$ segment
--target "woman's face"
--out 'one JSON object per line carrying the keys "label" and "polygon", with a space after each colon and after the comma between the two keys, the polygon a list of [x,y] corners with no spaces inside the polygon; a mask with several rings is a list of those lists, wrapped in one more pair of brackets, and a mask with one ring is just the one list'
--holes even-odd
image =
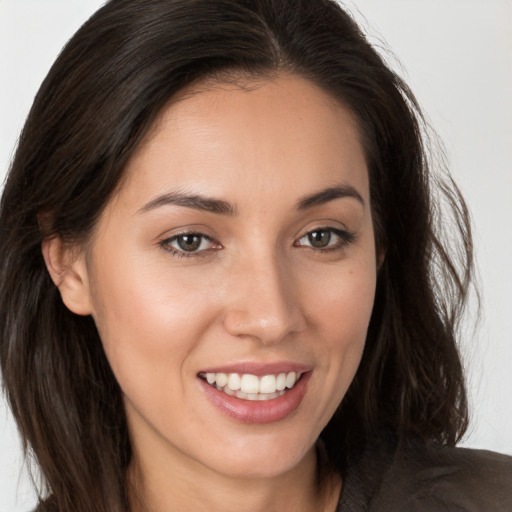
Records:
{"label": "woman's face", "polygon": [[191,89],[171,102],[127,166],[123,184],[102,215],[83,258],[86,270],[85,291],[110,364],[123,392],[134,451],[147,467],[172,460],[178,467],[243,477],[269,477],[289,472],[313,453],[314,443],[342,399],[359,365],[372,308],[376,281],[376,259],[366,163],[352,114],[311,83],[287,74],[277,79],[242,86],[222,85]]}

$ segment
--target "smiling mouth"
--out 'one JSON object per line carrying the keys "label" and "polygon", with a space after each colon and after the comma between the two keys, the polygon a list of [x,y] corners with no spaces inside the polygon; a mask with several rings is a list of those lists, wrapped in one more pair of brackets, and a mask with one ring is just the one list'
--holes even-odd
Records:
{"label": "smiling mouth", "polygon": [[300,379],[303,373],[291,371],[287,373],[269,374],[261,377],[251,374],[225,373],[208,373],[200,372],[199,377],[216,389],[230,396],[245,400],[254,401],[265,401],[274,399],[284,395],[288,391],[293,388]]}

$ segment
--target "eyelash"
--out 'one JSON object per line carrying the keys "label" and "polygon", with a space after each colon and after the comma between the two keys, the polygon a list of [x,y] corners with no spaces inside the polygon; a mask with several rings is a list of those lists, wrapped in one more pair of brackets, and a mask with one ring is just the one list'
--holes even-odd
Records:
{"label": "eyelash", "polygon": [[[170,252],[173,257],[178,258],[198,258],[203,257],[213,250],[218,250],[218,248],[211,248],[193,251],[186,251],[182,249],[173,248],[171,244],[184,237],[197,237],[201,239],[200,245],[206,241],[210,241],[215,244],[215,241],[206,235],[198,232],[191,231],[189,232],[183,232],[161,241],[159,245],[167,251]],[[216,245],[220,247],[220,243]]]}
{"label": "eyelash", "polygon": [[[199,232],[183,232],[161,241],[159,244],[163,249],[171,253],[173,257],[180,258],[198,258],[206,256],[213,250],[218,250],[222,247],[210,237]],[[330,227],[320,227],[309,231],[300,237],[294,244],[295,247],[306,247],[321,253],[332,252],[343,248],[353,243],[356,239],[356,235],[348,231]],[[183,237],[197,237],[201,239],[199,247],[207,240],[219,246],[200,250],[188,251],[172,247],[172,243],[176,242]],[[311,245],[304,245],[299,242],[315,233],[320,233],[323,232],[328,232],[331,239],[333,234],[339,238],[337,242],[324,247],[315,247]]]}
{"label": "eyelash", "polygon": [[[324,253],[339,250],[355,242],[356,238],[356,234],[341,229],[329,227],[320,227],[309,231],[302,236],[298,241],[294,243],[294,246],[303,247],[308,247],[316,251]],[[330,239],[334,233],[340,240],[334,244],[329,245],[325,247],[315,247],[311,245],[298,245],[300,241],[311,236],[314,233],[319,233],[323,232],[329,232]]]}

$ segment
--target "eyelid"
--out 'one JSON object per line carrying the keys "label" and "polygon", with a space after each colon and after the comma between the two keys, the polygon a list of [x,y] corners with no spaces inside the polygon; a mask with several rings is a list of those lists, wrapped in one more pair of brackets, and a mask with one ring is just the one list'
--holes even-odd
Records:
{"label": "eyelid", "polygon": [[[310,248],[316,251],[327,251],[340,249],[354,242],[356,238],[356,234],[345,229],[329,226],[318,226],[303,233],[296,241],[294,245],[298,247],[303,247]],[[340,239],[338,242],[330,244],[324,247],[314,247],[313,245],[299,244],[300,241],[316,231],[327,231],[336,235]]]}
{"label": "eyelid", "polygon": [[[163,235],[157,244],[176,258],[197,258],[207,256],[213,251],[219,250],[223,248],[221,244],[212,237],[197,229],[183,229],[169,236]],[[356,234],[342,228],[330,226],[319,226],[310,229],[303,233],[293,244],[296,247],[304,247],[319,252],[326,252],[340,250],[355,241]],[[190,236],[194,235],[200,237],[205,241],[209,241],[212,245],[208,248],[189,251],[172,246],[171,244],[176,241],[180,236]],[[302,240],[316,231],[326,231],[334,235],[339,238],[334,243],[330,243],[324,247],[316,247],[310,244],[301,243]]]}
{"label": "eyelid", "polygon": [[[195,258],[205,256],[214,250],[218,250],[222,248],[221,244],[217,242],[214,238],[196,229],[184,229],[179,232],[173,234],[169,236],[162,236],[161,240],[158,243],[158,245],[175,257],[180,258],[184,257],[187,258]],[[200,237],[204,240],[210,241],[213,246],[205,249],[201,249],[192,251],[188,251],[171,246],[171,243],[175,241],[180,237],[185,236],[191,236],[193,235]]]}

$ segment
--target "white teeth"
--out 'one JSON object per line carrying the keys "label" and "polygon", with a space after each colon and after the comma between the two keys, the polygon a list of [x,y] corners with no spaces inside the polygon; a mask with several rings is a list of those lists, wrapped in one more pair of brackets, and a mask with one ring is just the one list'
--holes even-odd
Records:
{"label": "white teeth", "polygon": [[223,387],[228,383],[228,376],[224,373],[218,373],[216,374],[216,378],[215,380],[217,385],[222,388]]}
{"label": "white teeth", "polygon": [[262,377],[259,382],[259,392],[262,393],[268,393],[266,394],[274,393],[276,390],[276,377],[273,375],[267,375],[263,377]]}
{"label": "white teeth", "polygon": [[297,375],[295,372],[291,372],[287,374],[286,381],[286,386],[287,388],[291,388],[294,386],[297,379]]}
{"label": "white teeth", "polygon": [[239,392],[232,391],[228,386],[223,387],[225,388],[218,388],[221,390],[225,393],[231,396],[235,396],[237,392],[238,394]]}
{"label": "white teeth", "polygon": [[235,391],[240,390],[241,386],[241,379],[239,375],[235,373],[231,373],[233,374],[229,374],[227,385],[231,390]]}
{"label": "white teeth", "polygon": [[285,389],[286,387],[286,377],[287,377],[285,373],[280,373],[277,378],[276,381],[276,389],[279,391],[281,391]]}
{"label": "white teeth", "polygon": [[250,374],[240,374],[234,373],[228,374],[220,372],[218,373],[205,373],[207,383],[230,395],[247,400],[267,400],[275,398],[282,395],[287,388],[292,389],[301,375],[295,372],[281,373],[276,375],[270,374],[260,377]]}
{"label": "white teeth", "polygon": [[254,393],[258,394],[260,390],[259,387],[260,386],[259,379],[257,376],[249,374],[244,374],[241,379],[241,384],[240,389],[245,393],[251,394]]}

